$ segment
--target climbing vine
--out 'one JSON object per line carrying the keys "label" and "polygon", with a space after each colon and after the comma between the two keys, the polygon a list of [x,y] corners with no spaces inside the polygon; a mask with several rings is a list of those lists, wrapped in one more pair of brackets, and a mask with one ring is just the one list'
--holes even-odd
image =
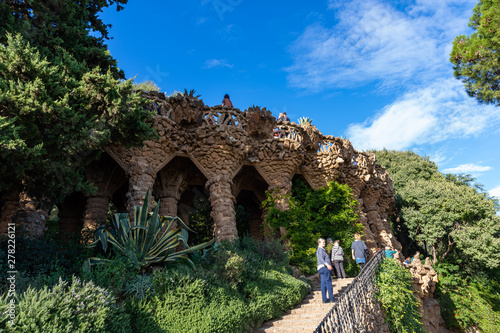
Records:
{"label": "climbing vine", "polygon": [[[286,239],[282,239],[290,247],[290,262],[306,274],[316,274],[316,259],[317,239],[321,237],[326,238],[338,239],[345,252],[350,253],[349,247],[354,239],[352,234],[363,231],[363,226],[357,222],[358,218],[357,212],[358,202],[354,199],[348,186],[331,181],[327,186],[314,191],[301,178],[294,179],[292,194],[285,199],[289,204],[289,210],[282,211],[275,207],[276,200],[283,200],[283,197],[277,197],[275,193],[268,193],[263,205],[269,211],[265,221],[273,228],[285,227],[287,231]],[[347,275],[355,275],[357,267],[346,254],[344,261],[344,265]]]}
{"label": "climbing vine", "polygon": [[379,291],[375,294],[385,313],[385,318],[391,332],[404,333],[425,333],[421,316],[419,312],[419,302],[413,294],[412,282],[412,276],[410,272],[396,263],[396,261],[391,259],[386,259],[377,267],[376,282]]}

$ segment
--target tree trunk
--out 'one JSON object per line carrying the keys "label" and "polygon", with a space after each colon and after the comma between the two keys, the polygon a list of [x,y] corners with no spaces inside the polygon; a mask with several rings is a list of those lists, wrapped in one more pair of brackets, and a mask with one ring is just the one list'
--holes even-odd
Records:
{"label": "tree trunk", "polygon": [[437,261],[437,257],[435,245],[433,245],[432,248],[432,252],[433,260],[432,264],[435,265]]}

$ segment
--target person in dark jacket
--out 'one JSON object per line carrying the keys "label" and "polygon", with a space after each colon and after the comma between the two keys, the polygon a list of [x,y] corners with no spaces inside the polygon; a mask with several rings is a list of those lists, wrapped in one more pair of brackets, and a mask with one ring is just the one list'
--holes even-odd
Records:
{"label": "person in dark jacket", "polygon": [[356,233],[355,235],[354,233],[355,241],[352,243],[351,247],[352,253],[352,257],[356,262],[359,266],[360,270],[362,270],[366,262],[365,255],[365,250],[367,249],[366,245],[361,239],[361,238],[360,234]]}
{"label": "person in dark jacket", "polygon": [[[317,268],[320,275],[321,281],[321,287],[322,299],[323,303],[327,303],[334,302],[333,288],[332,285],[331,274],[330,272],[333,268],[329,257],[325,249],[325,239],[319,237],[318,241],[317,256]],[[327,291],[329,293],[330,299],[327,298]]]}
{"label": "person in dark jacket", "polygon": [[344,279],[346,278],[343,263],[344,258],[343,257],[344,254],[343,249],[339,244],[339,240],[335,240],[335,241],[331,250],[331,259],[334,265],[336,271],[336,275],[338,279]]}
{"label": "person in dark jacket", "polygon": [[233,108],[233,105],[228,94],[225,94],[224,99],[223,97],[222,105],[225,106],[232,108]]}

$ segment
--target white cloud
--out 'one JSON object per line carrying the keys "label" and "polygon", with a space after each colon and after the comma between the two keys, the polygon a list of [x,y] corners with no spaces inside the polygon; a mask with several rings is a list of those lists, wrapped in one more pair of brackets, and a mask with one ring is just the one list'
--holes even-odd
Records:
{"label": "white cloud", "polygon": [[489,194],[494,197],[498,197],[496,198],[500,199],[500,186],[499,186],[495,188],[493,188],[493,189],[489,191]]}
{"label": "white cloud", "polygon": [[204,68],[209,68],[222,67],[233,68],[233,65],[228,63],[225,59],[210,59],[205,62],[205,64]]}
{"label": "white cloud", "polygon": [[427,86],[405,94],[393,103],[385,107],[378,115],[362,124],[349,124],[346,134],[357,149],[394,149],[399,150],[422,144],[440,142],[452,138],[476,136],[489,128],[496,128],[500,123],[500,108],[489,105],[480,105],[466,94],[460,81],[453,79],[440,79]]}
{"label": "white cloud", "polygon": [[472,0],[453,1],[418,0],[412,5],[396,9],[392,4],[378,0],[366,0],[340,1],[330,1],[330,8],[335,9],[336,24],[331,29],[318,24],[309,25],[291,47],[291,52],[294,59],[293,65],[287,68],[289,83],[293,86],[317,91],[328,88],[357,86],[376,81],[389,86],[395,86],[408,82],[421,82],[434,79],[444,71],[450,72],[448,57],[452,40],[457,34],[464,33],[467,28],[467,22],[472,13],[471,9],[476,1]]}
{"label": "white cloud", "polygon": [[463,164],[453,168],[444,169],[442,172],[445,173],[451,173],[460,174],[465,173],[465,174],[469,173],[478,172],[483,172],[488,171],[492,169],[490,166],[482,166],[470,163],[468,164]]}

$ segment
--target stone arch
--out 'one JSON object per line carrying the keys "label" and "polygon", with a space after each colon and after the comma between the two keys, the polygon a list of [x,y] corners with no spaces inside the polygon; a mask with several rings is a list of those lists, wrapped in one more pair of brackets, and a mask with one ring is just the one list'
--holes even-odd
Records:
{"label": "stone arch", "polygon": [[59,234],[61,238],[66,239],[70,238],[73,235],[78,233],[82,230],[83,224],[83,219],[85,211],[86,202],[86,198],[83,194],[79,192],[75,192],[65,198],[62,203],[57,205],[58,211],[59,223]]}
{"label": "stone arch", "polygon": [[236,198],[237,206],[243,207],[247,214],[248,214],[248,218],[245,220],[237,219],[237,225],[238,233],[241,237],[248,233],[250,237],[261,240],[265,238],[263,237],[262,212],[262,201],[258,199],[254,192],[249,190],[242,190]]}
{"label": "stone arch", "polygon": [[301,180],[312,190],[316,190],[319,188],[315,188],[314,184],[310,184],[312,183],[308,181],[309,179],[306,175],[297,173],[297,175],[296,173],[292,179],[292,184],[294,184],[297,180]]}
{"label": "stone arch", "polygon": [[97,187],[96,192],[86,197],[85,213],[83,219],[83,229],[87,229],[91,231],[95,230],[98,225],[106,221],[110,204],[113,203],[116,207],[119,213],[125,212],[123,202],[127,200],[125,187],[128,188],[129,182],[126,172],[109,154],[103,153],[100,159],[92,162],[88,165],[85,171],[87,180]]}
{"label": "stone arch", "polygon": [[233,180],[233,194],[236,199],[236,205],[242,205],[248,214],[248,218],[247,225],[241,225],[241,221],[237,222],[238,235],[240,232],[248,232],[251,237],[258,239],[263,239],[263,215],[262,202],[267,198],[265,193],[269,186],[269,185],[255,167],[248,165],[244,165],[240,170]]}
{"label": "stone arch", "polygon": [[181,156],[176,156],[157,173],[155,183],[152,190],[152,194],[160,204],[159,211],[160,215],[178,216],[187,224],[189,223],[188,218],[192,205],[189,201],[190,192],[193,191],[196,186],[203,187],[207,181],[207,177],[204,174],[189,157]]}

